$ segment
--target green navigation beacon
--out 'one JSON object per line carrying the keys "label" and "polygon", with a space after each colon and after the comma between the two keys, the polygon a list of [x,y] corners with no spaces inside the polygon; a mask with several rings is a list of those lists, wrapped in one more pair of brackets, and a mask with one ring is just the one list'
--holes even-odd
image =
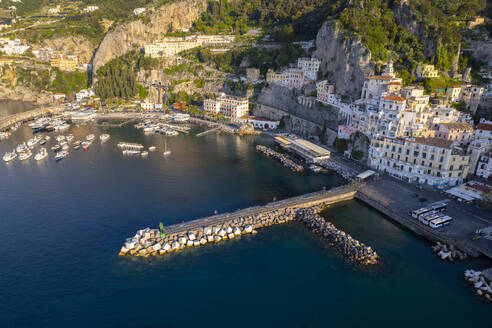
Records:
{"label": "green navigation beacon", "polygon": [[160,236],[163,237],[165,236],[164,230],[164,226],[162,222],[159,223]]}

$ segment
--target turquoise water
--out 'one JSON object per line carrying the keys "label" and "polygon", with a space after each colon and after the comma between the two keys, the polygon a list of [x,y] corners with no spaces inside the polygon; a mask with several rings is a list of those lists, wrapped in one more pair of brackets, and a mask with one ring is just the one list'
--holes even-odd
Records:
{"label": "turquoise water", "polygon": [[[442,263],[430,250],[429,245],[356,201],[329,208],[325,214],[333,223],[374,248],[382,257],[381,265],[363,268],[350,264],[300,224],[294,223],[262,229],[259,234],[219,244],[185,250],[181,253],[146,259],[116,256],[123,240],[145,226],[157,227],[159,221],[169,224],[263,203],[344,183],[337,175],[309,173],[293,174],[275,161],[255,152],[256,143],[269,143],[269,139],[211,134],[201,138],[184,135],[177,137],[147,136],[129,126],[124,128],[105,129],[81,127],[71,130],[78,140],[90,132],[111,133],[111,140],[101,146],[98,140],[88,152],[72,151],[67,159],[56,163],[52,157],[39,164],[35,162],[0,164],[0,263],[1,327],[187,327],[194,326],[277,327],[361,326],[434,327],[486,327],[490,314],[490,305],[474,297],[462,278],[463,269],[489,267],[491,262],[473,260],[462,263]],[[117,141],[134,141],[157,146],[158,150],[145,159],[123,157],[116,147]],[[32,136],[28,128],[23,128],[7,141],[0,143],[0,155]],[[163,158],[164,139],[173,155]]]}

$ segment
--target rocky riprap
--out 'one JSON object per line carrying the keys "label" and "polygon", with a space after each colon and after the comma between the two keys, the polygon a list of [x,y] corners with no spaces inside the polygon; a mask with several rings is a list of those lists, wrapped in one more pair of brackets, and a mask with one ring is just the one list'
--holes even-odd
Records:
{"label": "rocky riprap", "polygon": [[374,264],[378,263],[378,254],[370,247],[355,239],[347,233],[336,228],[332,223],[327,221],[318,214],[324,208],[320,207],[312,207],[305,209],[301,209],[297,211],[297,219],[305,223],[306,226],[315,233],[322,237],[333,247],[349,259],[350,261],[364,265]]}
{"label": "rocky riprap", "polygon": [[438,241],[436,245],[431,247],[435,254],[436,253],[442,260],[446,260],[453,261],[458,260],[462,261],[468,258],[468,254],[464,251],[462,251],[456,248],[452,245],[447,245],[439,242]]}
{"label": "rocky riprap", "polygon": [[293,171],[298,173],[304,171],[304,167],[300,165],[297,164],[293,161],[286,155],[275,151],[265,146],[261,145],[256,145],[256,149],[261,152],[268,156],[278,160],[280,162],[286,167]]}
{"label": "rocky riprap", "polygon": [[350,171],[338,164],[331,160],[327,160],[329,161],[323,161],[323,162],[319,164],[326,169],[334,171],[343,177],[345,180],[350,181],[354,178],[354,176]]}
{"label": "rocky riprap", "polygon": [[331,223],[326,221],[318,214],[323,207],[317,206],[305,209],[286,208],[227,220],[220,223],[180,232],[171,233],[161,236],[159,230],[146,228],[137,232],[135,236],[128,238],[120,251],[121,256],[128,255],[146,257],[178,251],[186,247],[195,247],[211,243],[216,243],[239,237],[246,234],[257,234],[257,229],[287,222],[296,219],[304,223],[314,232],[320,235],[332,246],[352,261],[363,265],[376,264],[379,256],[369,247],[352,238],[349,234],[339,230]]}
{"label": "rocky riprap", "polygon": [[481,271],[470,270],[466,270],[464,274],[465,281],[472,285],[477,295],[485,298],[489,301],[492,301],[492,282],[487,279]]}

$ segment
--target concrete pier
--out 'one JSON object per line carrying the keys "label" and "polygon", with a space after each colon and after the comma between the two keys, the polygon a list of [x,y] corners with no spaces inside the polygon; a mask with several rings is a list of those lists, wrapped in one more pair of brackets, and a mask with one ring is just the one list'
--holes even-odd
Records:
{"label": "concrete pier", "polygon": [[4,130],[17,123],[28,121],[34,119],[43,115],[51,115],[59,113],[65,109],[62,107],[45,107],[15,114],[5,117],[0,120],[0,130]]}

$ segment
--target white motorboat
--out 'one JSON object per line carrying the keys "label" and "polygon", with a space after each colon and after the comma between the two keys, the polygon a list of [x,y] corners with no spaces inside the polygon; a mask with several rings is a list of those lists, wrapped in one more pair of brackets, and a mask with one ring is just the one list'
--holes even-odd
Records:
{"label": "white motorboat", "polygon": [[16,157],[17,159],[17,155],[16,151],[11,151],[13,152],[8,152],[4,154],[3,159],[5,162],[9,162],[15,159]]}
{"label": "white motorboat", "polygon": [[81,144],[84,150],[86,151],[90,148],[89,147],[92,143],[88,141],[83,141]]}
{"label": "white motorboat", "polygon": [[78,140],[73,143],[73,148],[76,150],[80,148],[81,143],[82,142]]}
{"label": "white motorboat", "polygon": [[156,147],[154,146],[152,146],[147,149],[151,152],[152,152],[156,150]]}
{"label": "white motorboat", "polygon": [[107,141],[110,137],[110,135],[108,134],[103,134],[99,137],[101,141],[102,142]]}
{"label": "white motorboat", "polygon": [[27,146],[30,148],[34,147],[37,144],[41,141],[42,137],[40,136],[36,136],[32,138],[27,141]]}
{"label": "white motorboat", "polygon": [[0,140],[6,139],[11,136],[11,133],[7,132],[0,132]]}
{"label": "white motorboat", "polygon": [[87,141],[91,141],[94,140],[95,136],[94,134],[90,134],[86,137]]}
{"label": "white motorboat", "polygon": [[23,161],[28,159],[32,157],[32,153],[30,151],[26,151],[19,154],[19,160]]}
{"label": "white motorboat", "polygon": [[62,148],[62,146],[58,144],[57,144],[51,147],[51,149],[52,151],[57,152],[61,150]]}
{"label": "white motorboat", "polygon": [[69,150],[69,145],[66,143],[62,145],[62,150],[67,151]]}
{"label": "white motorboat", "polygon": [[48,156],[48,152],[47,152],[46,148],[41,148],[40,152],[35,155],[34,159],[37,161],[39,161],[47,157]]}
{"label": "white motorboat", "polygon": [[56,136],[57,143],[58,142],[60,142],[66,140],[66,137],[63,135],[60,135]]}
{"label": "white motorboat", "polygon": [[179,133],[177,131],[173,130],[167,130],[165,133],[166,136],[177,136]]}
{"label": "white motorboat", "polygon": [[67,135],[66,138],[67,142],[71,142],[74,138],[75,137],[71,134]]}
{"label": "white motorboat", "polygon": [[66,123],[61,123],[63,124],[58,124],[54,126],[54,129],[58,131],[61,131],[66,130],[70,128],[70,125]]}
{"label": "white motorboat", "polygon": [[167,142],[165,142],[165,151],[163,153],[164,156],[167,156],[171,154],[171,151],[167,149]]}
{"label": "white motorboat", "polygon": [[143,151],[142,153],[141,151],[141,156],[144,157],[148,156],[149,153],[147,151]]}
{"label": "white motorboat", "polygon": [[62,160],[64,158],[69,155],[68,151],[63,150],[59,152],[55,155],[55,160],[58,161]]}
{"label": "white motorboat", "polygon": [[17,153],[21,153],[27,151],[28,149],[27,145],[25,144],[27,143],[23,143],[19,145],[16,148]]}

